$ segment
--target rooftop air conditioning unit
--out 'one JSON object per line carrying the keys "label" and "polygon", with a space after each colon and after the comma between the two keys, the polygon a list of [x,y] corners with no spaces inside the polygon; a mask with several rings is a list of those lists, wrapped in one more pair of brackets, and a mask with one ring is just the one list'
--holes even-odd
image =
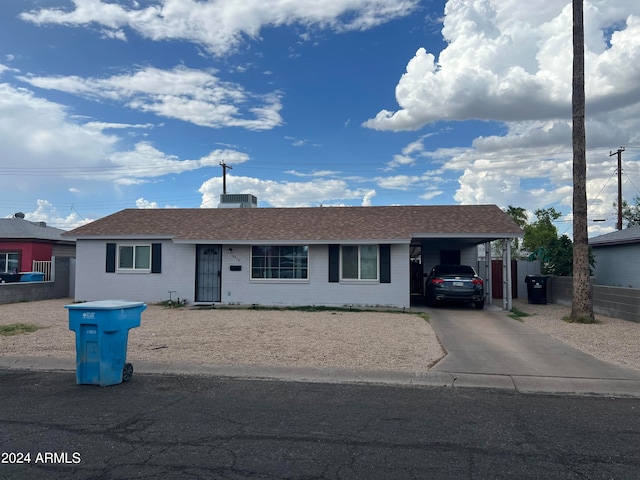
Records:
{"label": "rooftop air conditioning unit", "polygon": [[220,194],[220,202],[217,208],[257,208],[257,197],[253,195],[249,194]]}

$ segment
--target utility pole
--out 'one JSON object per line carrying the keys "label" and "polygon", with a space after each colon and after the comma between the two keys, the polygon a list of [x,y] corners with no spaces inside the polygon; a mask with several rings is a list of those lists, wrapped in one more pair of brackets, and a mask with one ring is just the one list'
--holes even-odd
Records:
{"label": "utility pole", "polygon": [[223,170],[223,194],[227,195],[226,194],[226,174],[227,170],[231,170],[232,168],[231,166],[227,165],[226,164],[223,160],[221,163],[220,161],[220,166],[222,166]]}
{"label": "utility pole", "polygon": [[623,205],[622,192],[622,153],[626,148],[622,147],[615,152],[610,152],[610,157],[617,154],[617,163],[618,185],[617,215],[617,230],[622,230],[622,209]]}

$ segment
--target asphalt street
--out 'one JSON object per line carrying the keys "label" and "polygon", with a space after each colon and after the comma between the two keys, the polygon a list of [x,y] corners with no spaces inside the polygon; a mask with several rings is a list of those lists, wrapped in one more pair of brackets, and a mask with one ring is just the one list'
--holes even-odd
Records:
{"label": "asphalt street", "polygon": [[507,390],[444,387],[295,382],[170,375],[135,375],[131,382],[108,387],[76,384],[74,372],[0,370],[0,479],[194,479],[198,478],[343,479],[360,478],[507,479],[637,479],[640,475],[640,399],[599,396],[571,396],[515,393]]}

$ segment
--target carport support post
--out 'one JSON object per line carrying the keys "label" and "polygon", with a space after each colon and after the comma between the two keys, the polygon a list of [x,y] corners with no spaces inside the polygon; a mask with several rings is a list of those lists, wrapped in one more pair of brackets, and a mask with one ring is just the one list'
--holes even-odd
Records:
{"label": "carport support post", "polygon": [[510,239],[505,239],[502,241],[503,249],[503,309],[509,311],[512,309],[512,288],[511,277],[512,273],[511,268],[511,244]]}
{"label": "carport support post", "polygon": [[492,287],[493,283],[492,272],[492,242],[485,242],[485,273],[484,277],[487,282],[485,290],[485,302],[488,304],[492,304]]}

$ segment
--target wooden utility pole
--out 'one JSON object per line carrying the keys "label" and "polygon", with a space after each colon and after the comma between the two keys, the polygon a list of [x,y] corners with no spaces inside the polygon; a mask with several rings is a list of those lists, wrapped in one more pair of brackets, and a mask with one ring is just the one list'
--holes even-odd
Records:
{"label": "wooden utility pole", "polygon": [[622,209],[623,205],[622,192],[622,153],[626,150],[622,147],[616,152],[610,152],[610,156],[617,155],[617,163],[618,185],[617,215],[617,230],[622,230]]}
{"label": "wooden utility pole", "polygon": [[223,160],[221,163],[220,161],[220,166],[222,166],[223,170],[223,194],[227,195],[226,194],[226,174],[227,170],[231,170],[233,168],[232,167],[228,165],[227,166]]}

